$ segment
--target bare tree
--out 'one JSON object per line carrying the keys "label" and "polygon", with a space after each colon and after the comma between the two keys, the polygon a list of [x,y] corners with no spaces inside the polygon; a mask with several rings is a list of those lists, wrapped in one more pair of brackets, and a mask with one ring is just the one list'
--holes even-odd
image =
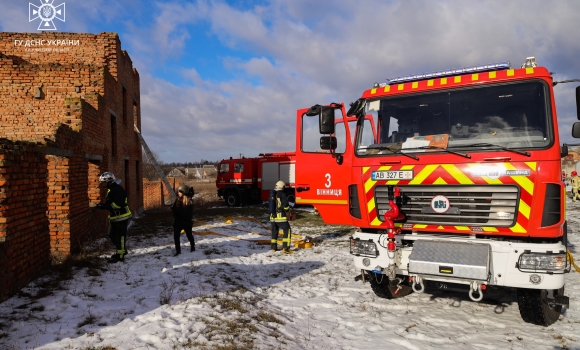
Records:
{"label": "bare tree", "polygon": [[156,152],[152,151],[151,152],[154,159],[150,159],[142,149],[143,169],[143,177],[151,181],[158,180],[160,179],[154,167],[154,161],[161,166],[164,164],[160,157]]}

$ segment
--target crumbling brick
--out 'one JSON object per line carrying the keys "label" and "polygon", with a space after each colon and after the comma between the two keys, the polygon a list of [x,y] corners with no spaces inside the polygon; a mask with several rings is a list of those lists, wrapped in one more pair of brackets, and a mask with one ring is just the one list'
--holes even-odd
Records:
{"label": "crumbling brick", "polygon": [[106,212],[97,210],[93,206],[104,198],[105,190],[99,187],[98,174],[111,170],[128,188],[130,209],[137,215],[143,210],[141,175],[141,146],[132,126],[135,122],[140,129],[140,99],[139,76],[126,52],[122,50],[117,33],[82,34],[52,32],[32,33],[4,33],[0,34],[0,302],[24,286],[51,263],[51,256],[63,258],[80,249],[88,241],[105,233],[107,223]]}

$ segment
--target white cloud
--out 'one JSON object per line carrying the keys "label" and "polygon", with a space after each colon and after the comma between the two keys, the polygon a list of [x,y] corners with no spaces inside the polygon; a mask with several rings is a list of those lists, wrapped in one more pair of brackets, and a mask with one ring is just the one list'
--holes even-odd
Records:
{"label": "white cloud", "polygon": [[147,23],[141,27],[138,26],[132,21],[128,23],[128,38],[130,45],[134,48],[147,54],[143,61],[148,65],[154,64],[163,65],[163,62],[154,59],[160,59],[164,61],[171,58],[179,57],[182,53],[187,40],[191,38],[191,34],[185,25],[195,23],[201,19],[207,17],[208,5],[203,1],[199,1],[195,3],[187,2],[153,2],[149,4],[141,4],[141,11],[155,13],[154,19],[153,23]]}
{"label": "white cloud", "polygon": [[[385,78],[443,69],[509,60],[517,67],[528,56],[535,55],[540,63],[570,76],[580,68],[577,57],[580,52],[580,43],[573,39],[574,26],[580,19],[580,3],[572,1],[561,2],[559,7],[543,1],[511,2],[489,1],[470,2],[456,1],[429,2],[419,1],[368,1],[356,2],[336,2],[334,6],[319,6],[309,1],[273,1],[265,6],[241,10],[220,2],[209,5],[207,14],[213,31],[227,47],[253,51],[257,56],[246,60],[228,56],[223,62],[235,77],[230,81],[205,85],[205,89],[184,88],[188,96],[189,114],[175,114],[185,120],[195,113],[206,116],[197,126],[197,130],[204,130],[203,139],[213,137],[219,146],[212,154],[225,156],[238,153],[240,149],[254,153],[294,149],[293,131],[294,111],[300,107],[333,101],[351,102],[375,82]],[[561,131],[569,135],[571,117],[561,117]],[[562,99],[567,102],[560,108],[570,110],[568,97]],[[284,137],[268,137],[281,133]],[[246,81],[258,81],[257,86]],[[196,85],[200,84],[198,74]]]}
{"label": "white cloud", "polygon": [[[403,75],[509,60],[518,67],[527,56],[536,56],[539,63],[556,73],[555,78],[580,78],[580,43],[575,36],[580,18],[580,1],[563,0],[556,3],[539,0],[515,1],[464,1],[460,0],[428,1],[336,0],[331,5],[307,0],[275,0],[242,8],[220,1],[122,2],[97,1],[67,4],[67,27],[82,31],[87,21],[124,21],[128,33],[121,33],[121,39],[141,75],[143,131],[151,145],[166,162],[221,158],[243,153],[249,156],[264,152],[294,150],[295,110],[317,103],[353,101],[375,82]],[[217,39],[229,49],[227,54],[216,52],[214,61],[205,63],[214,70],[222,69],[227,77],[219,81],[204,71],[204,67],[192,64],[185,68],[171,66],[188,50],[207,50],[195,38],[202,23],[206,39]],[[569,130],[575,118],[573,85],[555,88],[562,139],[570,141]],[[5,3],[0,14],[0,24],[4,30],[27,30],[27,1]],[[159,71],[180,72],[184,81],[172,84],[152,75]],[[152,12],[153,21],[142,20]]]}

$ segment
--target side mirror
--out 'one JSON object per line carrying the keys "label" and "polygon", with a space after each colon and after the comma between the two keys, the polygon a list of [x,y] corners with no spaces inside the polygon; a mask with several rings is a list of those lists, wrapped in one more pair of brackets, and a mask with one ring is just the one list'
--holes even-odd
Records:
{"label": "side mirror", "polygon": [[561,158],[566,157],[568,154],[568,146],[567,144],[563,144],[561,148]]}
{"label": "side mirror", "polygon": [[573,124],[572,131],[572,136],[575,138],[580,138],[580,122],[576,122]]}
{"label": "side mirror", "polygon": [[335,119],[334,112],[335,108],[326,106],[322,106],[319,116],[319,130],[320,134],[333,134],[335,131]]}
{"label": "side mirror", "polygon": [[350,107],[348,111],[347,112],[347,116],[351,116],[354,115],[358,118],[360,114],[362,116],[366,106],[366,100],[362,98],[361,98],[356,101],[352,103],[350,103]]}
{"label": "side mirror", "polygon": [[577,115],[577,119],[580,120],[580,86],[577,86],[575,90],[576,100]]}
{"label": "side mirror", "polygon": [[320,138],[320,148],[323,150],[335,150],[337,147],[337,141],[336,137],[332,136],[324,136]]}

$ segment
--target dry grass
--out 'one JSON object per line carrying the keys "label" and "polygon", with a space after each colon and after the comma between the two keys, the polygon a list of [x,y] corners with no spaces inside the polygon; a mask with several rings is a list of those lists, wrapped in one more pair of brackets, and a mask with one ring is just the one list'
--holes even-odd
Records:
{"label": "dry grass", "polygon": [[228,349],[247,350],[259,348],[256,342],[260,330],[258,326],[269,329],[269,333],[279,339],[282,344],[285,340],[276,327],[285,324],[280,315],[274,311],[269,310],[265,305],[260,305],[262,298],[255,295],[249,296],[245,288],[240,288],[235,291],[200,297],[198,302],[209,304],[215,311],[201,319],[206,326],[203,333],[208,343],[195,342],[190,340],[174,345],[172,349],[230,350]]}
{"label": "dry grass", "polygon": [[208,182],[194,181],[187,182],[187,184],[193,187],[196,194],[194,201],[194,206],[197,208],[208,208],[212,206],[224,205],[224,202],[218,198],[217,193],[217,189],[215,179],[208,179]]}

